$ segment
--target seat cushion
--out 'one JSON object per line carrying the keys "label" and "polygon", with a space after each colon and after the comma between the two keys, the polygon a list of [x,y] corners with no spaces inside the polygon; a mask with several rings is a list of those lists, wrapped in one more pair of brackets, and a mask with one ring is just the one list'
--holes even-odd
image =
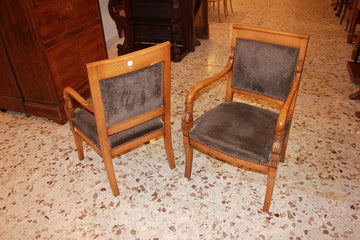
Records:
{"label": "seat cushion", "polygon": [[[144,123],[140,125],[118,133],[109,136],[109,141],[112,149],[113,148],[120,145],[132,140],[150,133],[163,127],[163,122],[161,116],[151,120]],[[75,118],[72,119],[72,122],[76,128],[77,128],[86,136],[93,142],[94,142],[96,146],[100,147],[100,145],[97,131],[95,119],[94,115],[86,110],[82,109],[78,111],[77,110]]]}
{"label": "seat cushion", "polygon": [[[205,113],[194,122],[194,126],[190,133],[190,137],[208,146],[224,153],[256,163],[267,165],[269,161],[269,157],[274,137],[274,130],[276,125],[278,114],[274,112],[246,104],[237,102],[224,103]],[[285,133],[287,133],[291,122],[288,119],[286,126]]]}

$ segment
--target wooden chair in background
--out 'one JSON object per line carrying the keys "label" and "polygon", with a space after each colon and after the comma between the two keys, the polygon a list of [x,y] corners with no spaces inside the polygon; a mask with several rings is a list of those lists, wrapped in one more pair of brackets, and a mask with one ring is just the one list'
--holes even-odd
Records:
{"label": "wooden chair in background", "polygon": [[[221,0],[207,0],[210,5],[212,5],[213,9],[214,12],[215,10],[215,5],[217,5],[217,10],[219,21],[220,23],[221,21],[221,17],[220,10]],[[227,0],[223,0],[224,15],[225,19],[228,15]],[[230,4],[231,12],[233,12],[232,0],[229,0]]]}

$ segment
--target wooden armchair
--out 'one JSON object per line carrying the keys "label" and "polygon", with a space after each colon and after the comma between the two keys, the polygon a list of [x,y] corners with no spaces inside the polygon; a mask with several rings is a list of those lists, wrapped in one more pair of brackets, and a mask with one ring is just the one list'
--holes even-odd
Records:
{"label": "wooden armchair", "polygon": [[[185,106],[185,111],[182,118],[182,127],[186,158],[185,165],[185,177],[190,178],[191,174],[194,148],[219,160],[235,166],[240,167],[267,175],[267,186],[263,210],[268,213],[272,196],[278,164],[284,161],[285,154],[293,113],[298,92],[309,37],[305,35],[267,29],[237,25],[233,25],[230,55],[229,59],[224,69],[214,76],[200,82],[191,88],[186,97]],[[196,96],[201,89],[221,79],[223,77],[227,78],[225,102],[205,113],[194,121],[193,116],[193,108]],[[258,99],[274,109],[269,110],[253,104]],[[239,97],[247,96],[243,99],[252,99],[254,102],[245,102],[234,101],[234,94]]]}
{"label": "wooden armchair", "polygon": [[[92,104],[87,101],[71,88],[65,88],[64,92],[65,104],[65,109],[74,138],[80,160],[84,159],[83,141],[95,150],[103,159],[113,194],[120,195],[113,167],[112,158],[127,152],[156,138],[164,136],[166,151],[170,168],[175,168],[171,136],[170,112],[170,43],[166,42],[142,50],[118,57],[87,64]],[[75,110],[76,104],[80,104],[82,109]]]}

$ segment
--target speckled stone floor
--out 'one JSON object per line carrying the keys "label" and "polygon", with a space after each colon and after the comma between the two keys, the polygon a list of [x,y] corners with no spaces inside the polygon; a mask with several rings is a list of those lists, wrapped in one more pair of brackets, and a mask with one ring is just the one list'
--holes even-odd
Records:
{"label": "speckled stone floor", "polygon": [[[161,139],[114,159],[115,168],[121,195],[115,198],[111,192],[101,158],[86,146],[86,158],[82,161],[78,160],[73,140],[68,125],[60,125],[42,118],[28,117],[12,111],[0,114],[0,239],[201,239],[360,239],[360,120],[353,114],[360,109],[359,101],[348,100],[348,95],[360,88],[351,82],[346,68],[353,46],[346,41],[345,25],[339,25],[340,19],[336,17],[330,0],[233,0],[234,12],[219,24],[215,11],[209,10],[210,30],[210,40],[201,40],[201,45],[181,62],[172,64],[172,126],[174,150],[177,167],[170,171]],[[192,180],[184,179],[184,154],[180,124],[186,92],[193,84],[219,71],[225,64],[228,52],[231,23],[236,23],[310,34],[310,42],[285,163],[280,165],[269,215],[260,211],[264,196],[266,176],[238,169],[207,157],[195,151]],[[223,100],[223,83],[204,93],[195,109],[200,113]],[[113,57],[115,50],[111,47],[108,54]]]}

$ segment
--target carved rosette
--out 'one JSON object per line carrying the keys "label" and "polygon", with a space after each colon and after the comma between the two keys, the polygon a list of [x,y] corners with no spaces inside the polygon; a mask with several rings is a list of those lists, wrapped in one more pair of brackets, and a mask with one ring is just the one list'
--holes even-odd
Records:
{"label": "carved rosette", "polygon": [[192,128],[193,124],[193,105],[191,104],[186,104],[185,107],[185,111],[182,116],[182,131],[184,135],[188,136],[188,133],[191,128]]}
{"label": "carved rosette", "polygon": [[281,153],[282,149],[283,142],[284,138],[284,131],[280,132],[275,132],[274,140],[273,143],[272,148],[272,152],[279,154]]}

